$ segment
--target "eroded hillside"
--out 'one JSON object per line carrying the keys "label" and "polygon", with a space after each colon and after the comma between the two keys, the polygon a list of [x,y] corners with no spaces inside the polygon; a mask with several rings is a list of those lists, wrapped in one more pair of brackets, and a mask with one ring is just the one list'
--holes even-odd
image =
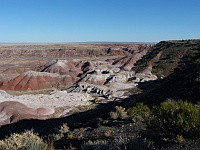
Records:
{"label": "eroded hillside", "polygon": [[[200,99],[200,40],[182,40],[178,41],[162,41],[155,45],[102,45],[94,45],[98,50],[98,55],[91,57],[91,53],[87,53],[85,56],[71,57],[63,56],[62,58],[56,57],[34,60],[22,59],[19,64],[26,64],[22,67],[13,63],[6,68],[6,63],[2,61],[1,84],[1,89],[7,90],[1,92],[2,107],[1,118],[6,124],[12,123],[12,121],[17,123],[2,126],[0,129],[2,139],[9,132],[20,132],[26,129],[32,129],[47,138],[52,138],[57,149],[73,146],[78,149],[92,149],[97,148],[106,149],[131,149],[135,148],[142,149],[181,149],[181,147],[190,148],[192,144],[194,148],[199,148],[200,114],[199,103]],[[15,114],[8,113],[9,109],[5,107],[5,102],[10,100],[19,102],[18,106],[22,107],[29,111],[27,118],[44,119],[47,120],[26,120],[17,122],[16,120],[24,119],[24,113],[19,117],[19,112],[14,111]],[[28,102],[23,101],[24,98],[34,102],[31,106]],[[39,99],[42,105],[38,110],[37,99]],[[46,99],[48,102],[49,109],[45,108]],[[47,117],[55,119],[47,119],[44,113],[49,113]],[[56,102],[61,103],[63,107],[56,105]],[[72,106],[74,102],[79,102],[78,106],[76,105]],[[35,65],[29,64],[35,61]],[[8,76],[9,72],[14,75]],[[173,114],[176,117],[175,122]],[[34,96],[38,98],[33,99]]]}
{"label": "eroded hillside", "polygon": [[[135,73],[132,69],[135,63],[143,57],[151,47],[153,45],[145,44],[98,44],[86,45],[88,44],[78,45],[70,45],[1,45],[0,49],[1,55],[1,63],[2,61],[1,70],[0,89],[4,90],[13,95],[12,98],[1,98],[1,102],[8,101],[17,101],[31,108],[38,109],[54,109],[47,115],[51,115],[48,117],[57,117],[71,114],[69,111],[73,112],[73,107],[78,106],[87,105],[84,101],[88,101],[88,104],[106,103],[112,101],[120,100],[126,97],[128,97],[127,90],[135,86],[139,82],[143,82],[147,80],[154,80],[158,78],[150,74],[139,74],[135,75]],[[15,110],[12,114],[9,109],[5,109],[2,112],[2,119],[1,124],[13,123],[15,119]],[[48,98],[50,104],[51,102],[53,107],[46,106],[41,104],[42,108],[39,107],[40,103],[47,100]],[[64,103],[58,106],[58,101],[65,95]],[[14,95],[29,94],[33,95],[18,98],[20,97]],[[28,98],[30,103],[38,103],[38,106],[31,105],[26,102]],[[63,91],[62,95],[58,96],[53,96],[58,94],[59,90]],[[84,94],[88,94],[91,98],[85,98]],[[36,93],[45,95],[37,97]],[[73,101],[73,105],[70,105],[71,101]],[[47,118],[45,113],[43,118]],[[82,101],[78,100],[82,97]],[[34,100],[38,98],[38,102]],[[20,112],[19,114],[26,116]],[[20,117],[24,119],[25,117]]]}

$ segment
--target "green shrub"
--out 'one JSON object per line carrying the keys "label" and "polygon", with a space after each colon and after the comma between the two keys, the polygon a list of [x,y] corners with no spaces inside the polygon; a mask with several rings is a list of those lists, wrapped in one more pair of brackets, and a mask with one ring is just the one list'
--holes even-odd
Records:
{"label": "green shrub", "polygon": [[184,139],[182,135],[177,135],[175,139],[176,142],[179,143],[183,143],[184,141]]}
{"label": "green shrub", "polygon": [[69,132],[70,131],[68,126],[67,123],[63,123],[62,127],[61,125],[59,131],[59,132],[64,134],[65,133]]}
{"label": "green shrub", "polygon": [[151,114],[149,118],[149,125],[158,130],[164,130],[171,131],[175,133],[189,135],[193,135],[200,134],[200,108],[191,103],[185,101],[185,102],[181,100],[182,101],[174,102],[164,102],[159,106],[154,106],[152,109]]}
{"label": "green shrub", "polygon": [[127,116],[127,112],[126,112],[125,108],[124,108],[121,106],[117,106],[115,107],[116,111],[112,112],[110,112],[110,117],[113,119],[119,119],[117,118],[121,119],[125,119],[129,116]]}
{"label": "green shrub", "polygon": [[112,120],[113,118],[114,120],[118,118],[118,113],[113,111],[109,113],[109,114]]}
{"label": "green shrub", "polygon": [[143,121],[147,119],[145,118],[148,118],[150,114],[150,108],[146,105],[145,105],[142,103],[137,103],[136,106],[135,106],[131,108],[127,111],[128,116],[135,122],[139,121]]}
{"label": "green shrub", "polygon": [[7,138],[3,140],[0,140],[0,149],[3,150],[37,150],[47,150],[51,149],[53,150],[53,148],[46,143],[36,134],[31,131],[25,131],[25,132],[20,134],[16,133],[11,134],[10,137]]}
{"label": "green shrub", "polygon": [[67,124],[68,123],[64,123],[58,128],[56,128],[57,131],[58,132],[52,135],[54,140],[57,140],[55,141],[62,139],[66,134],[66,133],[70,132],[70,130]]}

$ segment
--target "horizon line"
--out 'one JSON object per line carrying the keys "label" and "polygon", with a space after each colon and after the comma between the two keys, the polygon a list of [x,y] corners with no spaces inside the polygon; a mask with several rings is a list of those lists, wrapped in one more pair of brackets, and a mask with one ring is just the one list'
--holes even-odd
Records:
{"label": "horizon line", "polygon": [[90,41],[86,42],[0,42],[0,44],[154,44],[159,42],[121,42],[105,41]]}

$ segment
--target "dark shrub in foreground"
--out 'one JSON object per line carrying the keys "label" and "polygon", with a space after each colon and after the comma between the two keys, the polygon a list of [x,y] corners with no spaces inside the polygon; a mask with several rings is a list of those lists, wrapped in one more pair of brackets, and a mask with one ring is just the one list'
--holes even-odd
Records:
{"label": "dark shrub in foreground", "polygon": [[191,103],[183,101],[180,101],[176,102],[164,102],[159,105],[161,106],[154,106],[151,111],[151,114],[148,120],[149,125],[155,129],[158,130],[163,130],[171,131],[178,134],[193,135],[199,135],[200,133],[200,108]]}

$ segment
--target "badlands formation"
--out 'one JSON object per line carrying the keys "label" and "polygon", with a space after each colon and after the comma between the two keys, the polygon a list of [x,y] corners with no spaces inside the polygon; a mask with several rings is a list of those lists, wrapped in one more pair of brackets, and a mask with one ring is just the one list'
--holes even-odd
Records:
{"label": "badlands formation", "polygon": [[150,62],[148,67],[139,72],[135,72],[134,65],[150,50],[152,45],[148,44],[96,44],[48,45],[1,45],[0,48],[0,126],[26,119],[41,119],[56,118],[68,115],[78,106],[89,106],[94,104],[107,103],[113,101],[121,101],[130,95],[129,91],[137,88],[139,83],[152,80],[157,80],[157,76],[151,73],[152,68]]}

